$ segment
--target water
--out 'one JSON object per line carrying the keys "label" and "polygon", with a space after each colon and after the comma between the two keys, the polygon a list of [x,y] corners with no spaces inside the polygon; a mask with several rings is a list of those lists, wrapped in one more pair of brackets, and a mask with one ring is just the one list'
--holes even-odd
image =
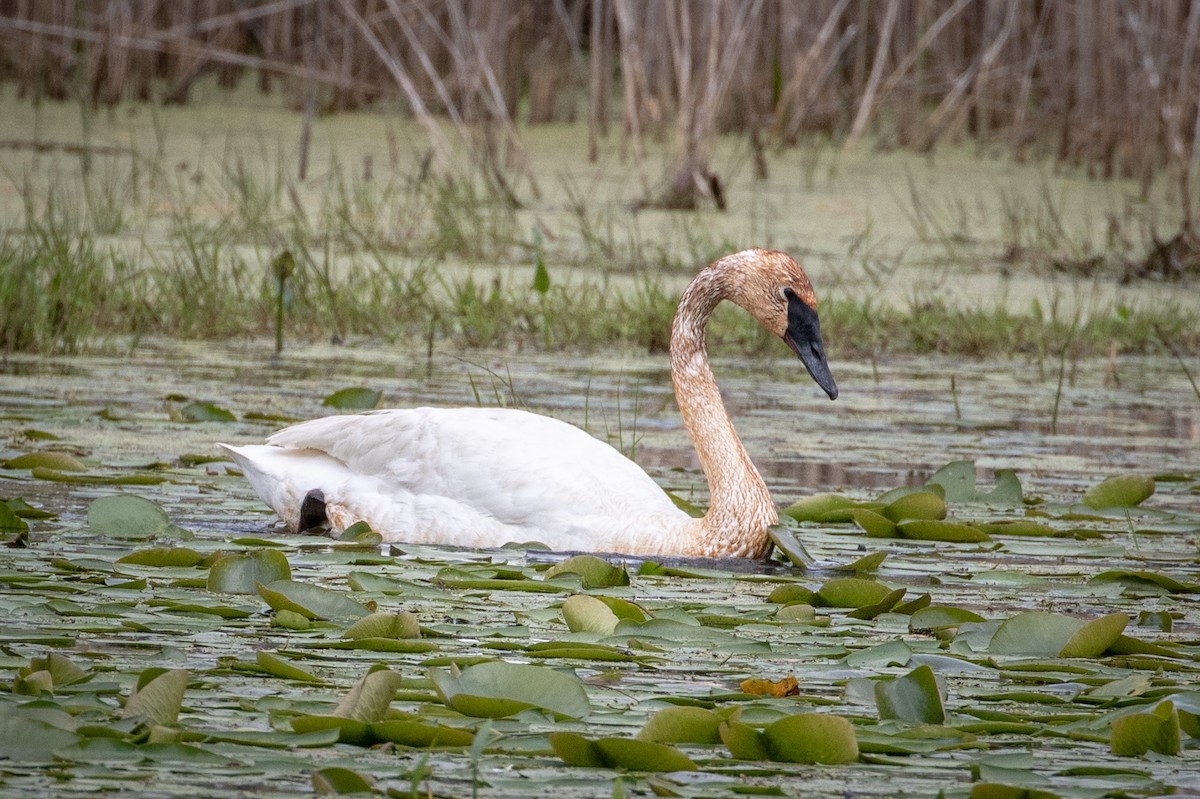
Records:
{"label": "water", "polygon": [[[276,360],[267,341],[218,343],[162,341],[142,343],[128,356],[44,357],[10,356],[0,368],[0,427],[6,440],[5,457],[44,447],[69,450],[101,465],[167,464],[177,485],[202,484],[220,465],[177,466],[182,455],[215,456],[214,442],[253,443],[284,424],[278,418],[303,419],[327,414],[320,400],[338,388],[362,384],[383,391],[385,406],[507,404],[565,418],[628,453],[665,485],[702,503],[706,491],[688,436],[677,418],[664,355],[601,355],[564,358],[559,354],[437,351],[430,360],[374,342],[351,346],[298,345]],[[1163,358],[1124,358],[1116,364],[1117,383],[1106,360],[1073,363],[1054,414],[1058,369],[1025,359],[963,363],[944,358],[908,357],[867,364],[831,360],[842,393],[835,403],[826,399],[795,360],[783,354],[762,361],[718,360],[713,364],[738,431],[780,505],[817,491],[845,491],[858,496],[923,480],[949,460],[974,459],[984,481],[999,468],[1017,470],[1028,490],[1064,499],[1113,472],[1184,473],[1200,469],[1200,404],[1178,362]],[[5,476],[6,494],[63,494],[72,509],[101,489],[28,482],[19,474]],[[231,481],[180,508],[185,517],[253,499],[248,486]],[[233,411],[241,422],[182,424],[170,415],[188,400],[209,401]],[[58,436],[52,443],[25,439],[28,428]],[[269,420],[246,419],[247,414],[264,414]]]}

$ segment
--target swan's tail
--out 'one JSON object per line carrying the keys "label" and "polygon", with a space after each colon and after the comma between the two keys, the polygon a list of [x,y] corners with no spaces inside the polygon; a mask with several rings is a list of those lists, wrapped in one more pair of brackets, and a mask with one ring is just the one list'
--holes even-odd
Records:
{"label": "swan's tail", "polygon": [[320,486],[306,484],[311,477],[303,461],[302,451],[290,450],[272,446],[256,445],[237,447],[221,443],[219,447],[230,454],[255,491],[294,532],[302,529],[302,508],[310,491]]}

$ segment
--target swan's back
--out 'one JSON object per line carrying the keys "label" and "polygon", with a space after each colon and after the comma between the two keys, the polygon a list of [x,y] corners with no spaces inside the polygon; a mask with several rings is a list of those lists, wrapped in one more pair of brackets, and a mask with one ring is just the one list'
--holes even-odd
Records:
{"label": "swan's back", "polygon": [[[307,492],[321,490],[334,526],[365,519],[389,540],[495,547],[510,541],[539,541],[557,550],[653,551],[657,540],[663,552],[680,551],[673,530],[691,521],[644,471],[612,447],[565,422],[519,410],[476,408],[417,408],[328,417],[298,424],[270,436],[267,446],[231,449],[260,495],[292,526]],[[255,480],[254,469],[272,470]],[[279,482],[288,483],[290,490],[280,490]]]}

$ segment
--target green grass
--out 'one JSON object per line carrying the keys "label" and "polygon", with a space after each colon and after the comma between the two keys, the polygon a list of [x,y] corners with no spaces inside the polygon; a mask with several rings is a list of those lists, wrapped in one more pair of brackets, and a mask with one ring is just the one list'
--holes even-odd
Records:
{"label": "green grass", "polygon": [[[99,160],[88,174],[71,179],[52,177],[40,192],[28,176],[20,181],[25,223],[0,235],[0,351],[69,352],[120,344],[147,334],[209,338],[274,335],[279,285],[270,263],[286,249],[297,266],[283,288],[283,340],[367,337],[396,342],[577,351],[608,348],[665,351],[676,297],[674,283],[737,244],[714,236],[700,216],[672,215],[655,236],[642,233],[637,214],[615,220],[611,208],[588,205],[588,189],[566,182],[566,231],[547,242],[536,226],[529,236],[517,211],[488,195],[470,176],[390,175],[368,181],[335,164],[322,181],[297,186],[264,142],[246,152],[227,147],[218,170],[168,169],[153,159],[134,160],[130,170]],[[967,309],[915,295],[906,305],[855,295],[834,286],[822,289],[821,319],[830,350],[837,357],[898,352],[985,356],[1027,354],[1043,360],[1062,347],[1073,322],[1035,304],[1025,313],[1012,312],[1002,301]],[[1200,349],[1200,312],[1190,306],[1160,304],[1095,310],[1078,323],[1071,346],[1074,354]],[[910,178],[910,221],[919,239],[961,255],[972,222],[961,204],[923,197]],[[1023,219],[1017,200],[1008,200],[1008,240],[1045,251],[1071,244],[1055,219],[1060,211],[1047,190],[1033,216]],[[711,346],[715,352],[752,354],[771,351],[777,344],[741,313],[720,313],[711,326]],[[874,273],[882,286],[897,280],[896,265],[855,241],[844,258],[882,264]],[[541,257],[550,285],[533,286],[535,264]],[[484,265],[482,277],[449,265]]]}

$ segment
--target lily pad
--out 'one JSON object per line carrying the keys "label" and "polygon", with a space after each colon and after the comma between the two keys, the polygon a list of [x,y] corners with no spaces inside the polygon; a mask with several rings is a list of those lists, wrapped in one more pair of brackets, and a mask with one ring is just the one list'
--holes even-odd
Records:
{"label": "lily pad", "polygon": [[1084,493],[1082,500],[1085,505],[1094,509],[1135,507],[1154,494],[1155,484],[1152,477],[1132,475],[1118,475],[1107,478]]}
{"label": "lily pad", "polygon": [[111,537],[142,540],[160,536],[174,530],[169,517],[156,503],[139,496],[127,494],[102,497],[95,500],[88,506],[87,519],[89,528],[94,532]]}
{"label": "lily pad", "polygon": [[243,553],[225,554],[220,557],[210,566],[206,586],[208,591],[219,593],[248,594],[258,593],[258,585],[269,585],[277,581],[291,579],[291,571],[286,556],[276,550],[266,549],[259,549]]}
{"label": "lily pad", "polygon": [[860,508],[851,511],[851,517],[855,524],[866,533],[868,537],[877,538],[890,538],[896,535],[897,526],[895,522],[876,512]]}
{"label": "lily pad", "polygon": [[730,720],[721,722],[718,729],[722,743],[727,747],[735,759],[755,761],[762,761],[771,759],[771,754],[765,737],[762,732],[749,725],[739,721]]}
{"label": "lily pad", "polygon": [[826,493],[820,493],[799,500],[782,510],[782,514],[789,516],[798,521],[805,521],[820,522],[830,511],[845,510],[858,507],[858,503],[840,494]]}
{"label": "lily pad", "polygon": [[631,584],[627,569],[623,566],[617,566],[601,558],[591,555],[577,555],[556,564],[546,571],[545,577],[549,579],[562,574],[577,574],[582,580],[582,587],[588,589],[608,587],[626,586]]}
{"label": "lily pad", "polygon": [[962,523],[943,520],[923,519],[905,520],[897,524],[897,529],[903,537],[916,540],[937,541],[965,543],[973,543],[989,541],[990,537],[983,531],[973,526]]}
{"label": "lily pad", "polygon": [[858,761],[859,753],[853,726],[846,718],[834,715],[804,713],[785,717],[767,726],[762,732],[772,760],[799,763],[818,763],[832,765],[850,763]]}
{"label": "lily pad", "polygon": [[179,410],[180,418],[186,422],[231,422],[236,421],[236,416],[229,410],[208,402],[193,401],[186,404]]}
{"label": "lily pad", "polygon": [[1114,754],[1128,756],[1141,756],[1151,751],[1166,755],[1178,755],[1181,747],[1179,716],[1172,702],[1164,700],[1149,712],[1122,716],[1114,720],[1111,726],[1110,749]]}
{"label": "lily pad", "polygon": [[1020,613],[1005,621],[998,627],[988,646],[989,653],[1041,657],[1094,657],[1102,653],[1117,641],[1129,619],[1123,614],[1113,614],[1090,621],[1060,614],[1038,611],[1028,611]]}
{"label": "lily pad", "polygon": [[156,547],[134,551],[118,559],[117,563],[123,563],[153,567],[170,567],[183,568],[195,566],[203,560],[204,556],[195,550],[185,547]]}
{"label": "lily pad", "polygon": [[365,723],[371,723],[385,720],[389,708],[397,690],[403,682],[401,675],[386,668],[381,667],[373,669],[357,681],[351,689],[339,702],[333,713],[334,716]]}
{"label": "lily pad", "polygon": [[0,757],[21,764],[49,763],[56,759],[55,752],[83,740],[73,731],[21,712],[11,712],[5,711],[0,716]]}
{"label": "lily pad", "polygon": [[930,606],[916,611],[910,616],[909,627],[911,631],[936,630],[957,627],[966,623],[977,623],[985,621],[983,617],[969,610],[950,606]]}
{"label": "lily pad", "polygon": [[380,406],[383,395],[381,391],[371,389],[363,387],[347,387],[331,393],[322,400],[322,405],[340,410],[359,411],[372,410]]}
{"label": "lily pad", "polygon": [[123,716],[128,717],[141,717],[151,724],[163,726],[171,726],[175,724],[183,699],[189,674],[184,669],[171,669],[153,668],[143,671],[124,709]]}
{"label": "lily pad", "polygon": [[878,603],[892,593],[892,589],[876,581],[860,578],[845,577],[828,580],[818,591],[816,596],[823,605],[839,608],[857,608]]}
{"label": "lily pad", "polygon": [[895,719],[916,724],[942,724],[945,720],[945,712],[941,695],[932,669],[927,665],[922,665],[905,675],[876,682],[874,689],[880,719]]}
{"label": "lily pad", "polygon": [[879,513],[884,517],[897,523],[907,520],[937,520],[944,519],[947,513],[946,503],[942,498],[932,491],[916,491],[900,497],[882,509]]}
{"label": "lily pad", "polygon": [[415,720],[396,719],[372,723],[368,727],[369,732],[376,742],[386,742],[408,747],[424,748],[441,747],[468,747],[474,742],[475,734],[468,730],[440,724],[433,724]]}
{"label": "lily pad", "polygon": [[289,610],[311,619],[355,619],[369,615],[370,611],[364,606],[348,597],[343,593],[312,584],[287,580],[276,580],[267,585],[258,584],[258,592],[274,611]]}
{"label": "lily pad", "polygon": [[557,755],[568,765],[592,768],[620,768],[632,771],[655,772],[693,771],[697,769],[696,764],[676,749],[668,745],[646,741],[620,738],[603,738],[593,741],[573,732],[552,732],[548,737],[552,747]]}
{"label": "lily pad", "polygon": [[563,603],[562,614],[569,629],[573,632],[585,631],[605,635],[612,634],[620,620],[609,606],[597,598],[588,595],[578,594],[567,598]]}
{"label": "lily pad", "polygon": [[430,670],[429,676],[439,694],[448,706],[465,715],[480,717],[502,718],[530,708],[539,708],[558,716],[583,719],[591,710],[587,694],[578,678],[573,675],[540,666],[494,661],[470,666],[457,674],[442,670]]}
{"label": "lily pad", "polygon": [[313,683],[319,683],[324,682],[320,678],[265,650],[257,650],[256,655],[256,663],[265,672],[273,676],[300,682]]}
{"label": "lily pad", "polygon": [[68,453],[56,451],[42,451],[22,455],[3,461],[3,468],[15,470],[31,470],[36,468],[47,469],[62,472],[85,472],[89,469],[84,463]]}
{"label": "lily pad", "polygon": [[998,507],[1020,507],[1023,499],[1022,488],[1018,477],[1011,470],[1003,469],[996,471],[996,484],[991,492],[978,491],[974,462],[965,460],[952,462],[942,467],[929,478],[926,485],[939,485],[944,491],[944,501],[951,503],[980,503]]}
{"label": "lily pad", "polygon": [[636,737],[640,740],[664,743],[687,743],[705,745],[718,743],[720,739],[718,729],[721,719],[717,714],[704,708],[684,706],[675,706],[662,709],[652,714]]}
{"label": "lily pad", "polygon": [[359,619],[342,633],[344,638],[353,639],[373,638],[396,639],[420,638],[420,627],[416,616],[409,612],[396,613],[379,611]]}
{"label": "lily pad", "polygon": [[314,793],[319,795],[365,793],[374,793],[374,779],[347,768],[332,766],[314,770],[310,773]]}

